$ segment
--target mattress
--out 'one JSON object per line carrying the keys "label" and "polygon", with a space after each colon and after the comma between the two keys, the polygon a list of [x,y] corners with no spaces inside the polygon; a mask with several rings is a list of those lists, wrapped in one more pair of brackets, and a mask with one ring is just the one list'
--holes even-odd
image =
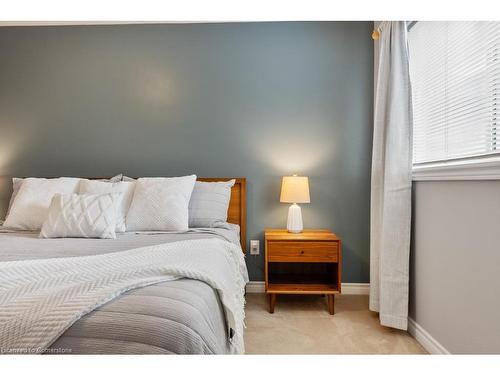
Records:
{"label": "mattress", "polygon": [[[130,291],[101,306],[80,319],[52,344],[47,353],[51,354],[227,354],[230,350],[224,313],[217,292],[204,282],[190,279],[181,279],[164,282]],[[127,233],[119,235],[116,240],[89,239],[39,239],[37,233],[0,231],[0,261],[6,261],[96,255],[133,249],[141,247],[177,241],[218,237],[237,244],[239,240],[237,231],[232,229],[195,229],[185,233]]]}

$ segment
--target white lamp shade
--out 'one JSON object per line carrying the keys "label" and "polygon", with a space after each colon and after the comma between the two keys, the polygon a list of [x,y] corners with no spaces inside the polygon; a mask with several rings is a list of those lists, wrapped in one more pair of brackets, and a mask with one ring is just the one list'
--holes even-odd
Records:
{"label": "white lamp shade", "polygon": [[308,177],[300,176],[284,176],[282,180],[281,193],[280,198],[280,202],[287,203],[310,203],[310,198]]}

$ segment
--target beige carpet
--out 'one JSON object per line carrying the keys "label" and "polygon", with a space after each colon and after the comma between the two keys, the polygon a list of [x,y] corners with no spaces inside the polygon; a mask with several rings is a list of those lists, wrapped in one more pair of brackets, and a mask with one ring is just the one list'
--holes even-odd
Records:
{"label": "beige carpet", "polygon": [[274,314],[269,314],[267,308],[267,297],[263,294],[247,294],[245,342],[247,354],[407,354],[422,354],[426,352],[415,339],[405,332],[380,326],[377,315],[368,310],[368,296],[358,295],[343,295],[335,297],[335,315],[331,316],[327,313],[326,298],[318,296],[278,296]]}

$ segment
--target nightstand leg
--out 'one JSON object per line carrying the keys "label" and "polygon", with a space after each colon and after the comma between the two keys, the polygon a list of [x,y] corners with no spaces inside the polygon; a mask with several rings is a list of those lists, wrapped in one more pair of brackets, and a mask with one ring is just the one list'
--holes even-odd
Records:
{"label": "nightstand leg", "polygon": [[275,312],[274,311],[276,300],[276,294],[269,294],[269,311],[271,314]]}
{"label": "nightstand leg", "polygon": [[331,315],[334,315],[334,294],[329,294],[328,297],[328,310]]}

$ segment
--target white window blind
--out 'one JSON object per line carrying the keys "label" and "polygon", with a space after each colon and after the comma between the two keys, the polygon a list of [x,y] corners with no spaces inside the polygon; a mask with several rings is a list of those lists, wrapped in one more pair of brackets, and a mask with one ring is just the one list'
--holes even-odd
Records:
{"label": "white window blind", "polygon": [[413,142],[413,164],[418,164],[481,156],[500,152],[500,127],[499,114],[500,76],[500,22],[417,22],[408,32],[414,121]]}

